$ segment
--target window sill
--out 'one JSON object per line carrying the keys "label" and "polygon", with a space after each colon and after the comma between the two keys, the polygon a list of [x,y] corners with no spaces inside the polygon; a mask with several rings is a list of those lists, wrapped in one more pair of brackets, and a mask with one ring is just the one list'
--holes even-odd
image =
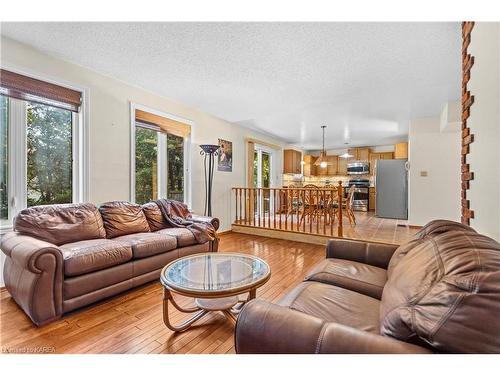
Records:
{"label": "window sill", "polygon": [[7,221],[8,222],[0,222],[0,235],[2,235],[9,232],[13,230],[13,226],[12,223]]}

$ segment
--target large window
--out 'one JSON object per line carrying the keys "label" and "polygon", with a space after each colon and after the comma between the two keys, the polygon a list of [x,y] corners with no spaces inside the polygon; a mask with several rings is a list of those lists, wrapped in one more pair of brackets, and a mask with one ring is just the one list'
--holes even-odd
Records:
{"label": "large window", "polygon": [[183,202],[187,201],[185,185],[186,164],[185,159],[186,139],[189,135],[189,127],[176,121],[146,112],[137,110],[134,126],[135,140],[134,145],[135,153],[133,158],[134,166],[133,187],[135,202],[141,204],[160,198],[167,198]]}
{"label": "large window", "polygon": [[0,218],[2,227],[9,226],[13,217],[22,209],[32,206],[81,201],[83,197],[82,181],[81,181],[83,162],[80,158],[78,150],[83,150],[80,144],[84,139],[78,135],[83,133],[79,126],[81,93],[76,91],[3,70],[1,70],[0,94]]}
{"label": "large window", "polygon": [[171,134],[167,134],[167,176],[168,180],[167,189],[167,197],[174,200],[183,201],[185,200],[184,195],[184,138]]}
{"label": "large window", "polygon": [[8,116],[8,104],[9,102],[7,97],[0,95],[0,220],[4,220],[8,219]]}
{"label": "large window", "polygon": [[158,131],[139,126],[136,129],[135,158],[135,169],[136,202],[142,204],[152,200],[158,199]]}
{"label": "large window", "polygon": [[69,203],[73,201],[72,182],[72,112],[44,105],[26,102],[27,121],[26,125],[27,151],[27,206],[42,205],[60,203]]}

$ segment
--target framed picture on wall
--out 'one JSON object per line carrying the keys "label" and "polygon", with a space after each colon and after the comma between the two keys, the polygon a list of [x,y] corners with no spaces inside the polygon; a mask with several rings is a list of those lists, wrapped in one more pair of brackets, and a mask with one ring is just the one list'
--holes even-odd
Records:
{"label": "framed picture on wall", "polygon": [[218,139],[218,143],[220,147],[218,157],[218,171],[232,172],[232,142],[222,139]]}

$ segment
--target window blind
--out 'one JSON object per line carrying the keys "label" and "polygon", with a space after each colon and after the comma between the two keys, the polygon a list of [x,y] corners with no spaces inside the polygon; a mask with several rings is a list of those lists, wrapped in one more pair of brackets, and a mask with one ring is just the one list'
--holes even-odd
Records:
{"label": "window blind", "polygon": [[188,137],[191,131],[191,126],[181,122],[147,112],[141,110],[135,109],[135,118],[137,122],[151,125],[158,126],[162,132],[164,132],[185,138]]}
{"label": "window blind", "polygon": [[19,74],[4,69],[0,69],[0,94],[14,98],[35,102],[75,112],[79,112],[82,99],[82,93],[78,91]]}

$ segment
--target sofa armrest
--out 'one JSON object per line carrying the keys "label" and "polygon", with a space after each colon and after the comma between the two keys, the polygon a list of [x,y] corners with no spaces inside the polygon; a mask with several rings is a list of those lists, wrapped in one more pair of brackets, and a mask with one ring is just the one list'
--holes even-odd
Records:
{"label": "sofa armrest", "polygon": [[193,214],[191,216],[191,220],[195,222],[206,223],[210,223],[214,228],[216,232],[219,229],[220,223],[219,219],[214,217],[205,216]]}
{"label": "sofa armrest", "polygon": [[236,352],[242,354],[277,354],[352,353],[431,353],[430,351],[422,347],[375,334],[359,330],[336,323],[329,323],[317,318],[289,308],[273,304],[260,300],[256,300],[248,303],[242,310],[237,320],[235,331],[235,338]]}
{"label": "sofa armrest", "polygon": [[395,251],[400,246],[395,244],[387,244],[375,242],[341,239],[330,239],[326,248],[326,257],[349,260],[363,263],[387,269],[390,260]]}
{"label": "sofa armrest", "polygon": [[4,279],[6,287],[12,297],[36,325],[43,325],[59,318],[62,314],[63,257],[59,248],[53,244],[11,231],[3,236],[0,243],[0,247],[6,256],[4,267]]}

